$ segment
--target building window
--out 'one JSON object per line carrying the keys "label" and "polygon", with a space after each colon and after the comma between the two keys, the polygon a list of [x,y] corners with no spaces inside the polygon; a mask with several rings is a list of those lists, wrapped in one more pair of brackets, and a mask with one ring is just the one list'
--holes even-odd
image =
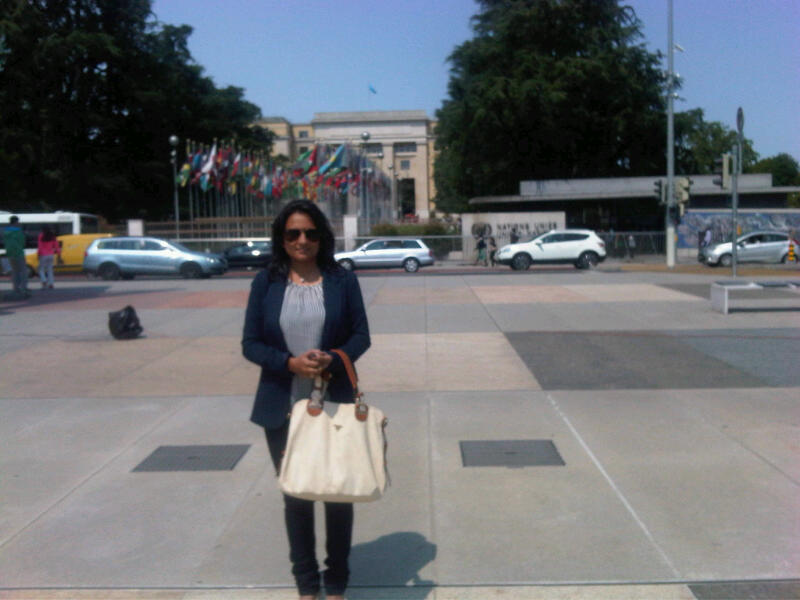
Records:
{"label": "building window", "polygon": [[407,142],[405,143],[395,143],[394,148],[395,153],[417,153],[417,146],[416,142]]}
{"label": "building window", "polygon": [[308,151],[308,147],[306,146],[302,146],[300,147],[299,148],[299,154],[302,154]]}
{"label": "building window", "polygon": [[301,130],[300,132],[299,130],[298,137],[301,138],[308,138],[309,136],[309,132],[306,130]]}
{"label": "building window", "polygon": [[400,169],[403,170],[409,170],[410,168],[410,160],[401,160],[400,163]]}
{"label": "building window", "polygon": [[366,145],[366,150],[367,154],[371,154],[375,155],[382,152],[383,147],[381,143],[370,143]]}

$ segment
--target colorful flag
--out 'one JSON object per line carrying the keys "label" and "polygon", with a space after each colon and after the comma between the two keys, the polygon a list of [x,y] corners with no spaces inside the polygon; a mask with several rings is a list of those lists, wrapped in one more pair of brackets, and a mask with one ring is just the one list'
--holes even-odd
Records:
{"label": "colorful flag", "polygon": [[338,148],[334,154],[319,170],[319,174],[325,174],[325,172],[332,168],[341,167],[343,162],[345,145],[343,144]]}
{"label": "colorful flag", "polygon": [[181,187],[185,187],[190,178],[191,174],[191,164],[187,161],[182,167],[179,176],[179,182]]}
{"label": "colorful flag", "polygon": [[312,149],[302,154],[295,165],[295,169],[299,170],[300,174],[304,174],[316,166],[317,145],[315,145]]}
{"label": "colorful flag", "polygon": [[235,158],[233,164],[232,170],[230,174],[231,177],[235,177],[238,173],[240,169],[241,165],[241,153],[238,153]]}
{"label": "colorful flag", "polygon": [[215,143],[212,148],[204,165],[201,170],[201,173],[206,175],[210,174],[215,164],[216,156],[217,152],[216,145]]}

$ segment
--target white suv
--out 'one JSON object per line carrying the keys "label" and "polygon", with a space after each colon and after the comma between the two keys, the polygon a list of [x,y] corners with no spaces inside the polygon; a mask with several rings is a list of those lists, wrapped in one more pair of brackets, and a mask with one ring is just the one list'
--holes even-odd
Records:
{"label": "white suv", "polygon": [[531,264],[548,264],[569,263],[574,264],[576,268],[582,269],[594,267],[606,258],[605,244],[594,231],[585,229],[566,229],[562,230],[553,230],[538,236],[527,242],[511,244],[504,246],[496,253],[496,261],[505,265],[510,265],[513,270],[527,270]]}

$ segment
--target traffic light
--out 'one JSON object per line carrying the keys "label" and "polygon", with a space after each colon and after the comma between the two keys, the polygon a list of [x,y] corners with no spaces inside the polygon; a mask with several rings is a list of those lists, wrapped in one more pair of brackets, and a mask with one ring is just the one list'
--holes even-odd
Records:
{"label": "traffic light", "polygon": [[661,205],[666,203],[665,199],[666,192],[663,180],[659,179],[654,182],[654,195]]}
{"label": "traffic light", "polygon": [[726,153],[719,158],[715,159],[714,164],[714,174],[717,176],[713,179],[713,183],[724,189],[730,188],[731,172],[731,164],[732,154]]}
{"label": "traffic light", "polygon": [[677,184],[675,192],[677,203],[682,207],[689,202],[690,196],[690,189],[693,182],[687,177],[682,177],[677,180]]}

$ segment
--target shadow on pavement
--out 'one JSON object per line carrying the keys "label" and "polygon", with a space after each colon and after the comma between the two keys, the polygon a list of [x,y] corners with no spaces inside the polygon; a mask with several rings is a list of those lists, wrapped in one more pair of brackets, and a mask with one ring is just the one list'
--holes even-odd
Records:
{"label": "shadow on pavement", "polygon": [[0,308],[0,314],[11,314],[16,309],[43,306],[58,303],[66,303],[74,301],[82,301],[99,298],[112,299],[116,297],[126,297],[186,290],[180,287],[164,289],[142,290],[120,290],[113,292],[108,292],[110,285],[97,285],[90,286],[57,288],[52,290],[34,290],[29,298],[22,300],[8,300],[4,297],[0,298],[3,304]]}
{"label": "shadow on pavement", "polygon": [[[427,597],[434,582],[420,578],[419,571],[436,558],[437,547],[422,535],[415,532],[399,532],[383,536],[374,541],[353,546],[350,559],[350,566],[352,574],[351,586],[404,586],[402,598],[409,600],[422,600]],[[365,598],[356,587],[348,590],[349,598]]]}

